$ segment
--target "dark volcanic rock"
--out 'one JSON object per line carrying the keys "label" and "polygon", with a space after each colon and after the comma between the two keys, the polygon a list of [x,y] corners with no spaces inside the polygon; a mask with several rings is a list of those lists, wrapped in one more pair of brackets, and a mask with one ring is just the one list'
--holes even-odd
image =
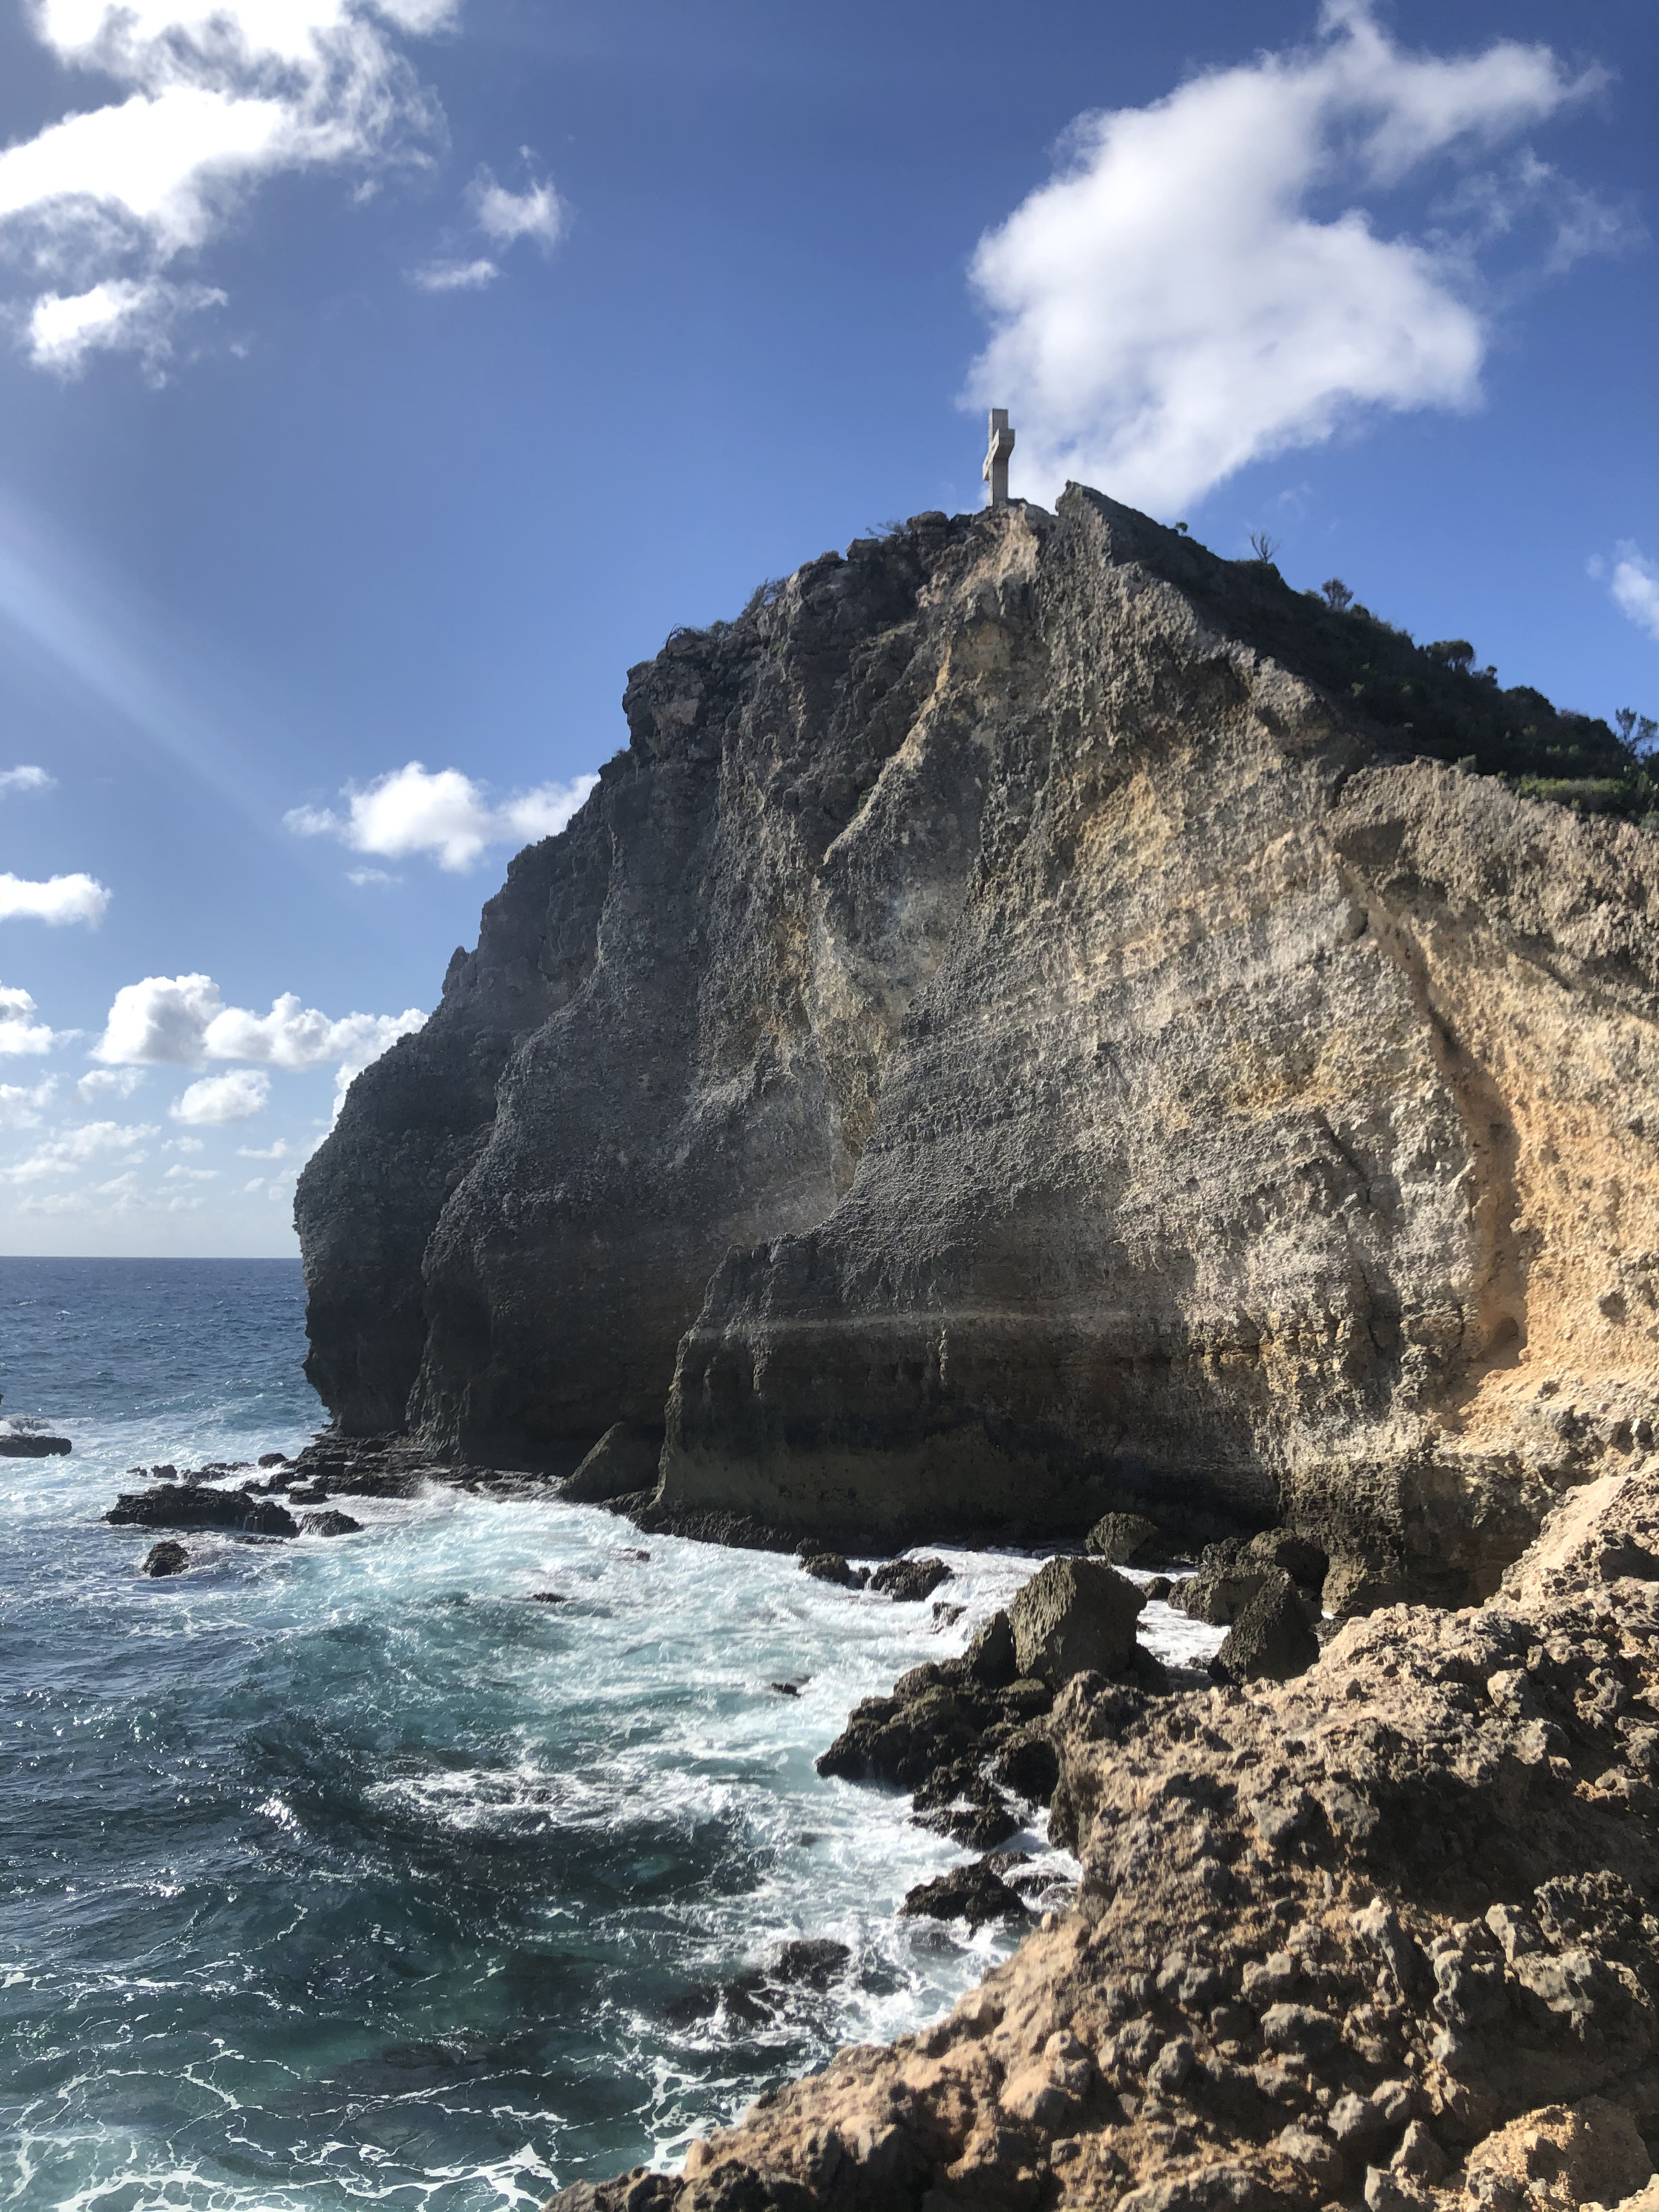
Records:
{"label": "dark volcanic rock", "polygon": [[1019,1896],[983,1858],[965,1868],[956,1869],[909,1890],[900,1910],[903,1916],[946,1919],[966,1918],[971,1929],[996,1920],[1026,1918],[1026,1908]]}
{"label": "dark volcanic rock", "polygon": [[830,1551],[805,1551],[801,1554],[801,1565],[804,1571],[817,1579],[841,1586],[851,1588],[862,1587],[869,1577],[855,1573],[842,1553]]}
{"label": "dark volcanic rock", "polygon": [[305,1512],[301,1517],[300,1528],[303,1533],[328,1537],[361,1532],[362,1524],[349,1516],[337,1510]]}
{"label": "dark volcanic rock", "polygon": [[246,1489],[223,1490],[207,1484],[162,1484],[145,1492],[123,1494],[103,1517],[108,1524],[151,1527],[217,1528],[270,1536],[290,1537],[299,1534],[299,1526],[282,1505],[257,1497]]}
{"label": "dark volcanic rock", "polygon": [[70,1454],[73,1449],[70,1439],[40,1430],[7,1426],[0,1428],[0,1456],[34,1458]]}
{"label": "dark volcanic rock", "polygon": [[730,623],[676,635],[628,681],[629,743],[567,831],[516,856],[430,1021],[358,1078],[295,1198],[309,1286],[310,1372],[346,1434],[408,1427],[435,1453],[566,1474],[615,1421],[665,1429],[653,1524],[896,1549],[951,1531],[1070,1542],[1131,1496],[1167,1529],[1287,1521],[1338,1562],[1327,1601],[1338,1613],[1416,1593],[1456,1602],[1491,1587],[1562,1486],[1651,1449],[1659,1381],[1644,1316],[1659,1296],[1659,840],[1631,824],[1575,813],[1453,766],[1478,723],[1489,767],[1546,746],[1616,756],[1611,733],[1440,661],[1356,608],[1342,613],[1080,487],[1059,501],[913,524],[811,562]]}
{"label": "dark volcanic rock", "polygon": [[914,1559],[899,1558],[882,1563],[870,1576],[869,1588],[897,1601],[918,1602],[927,1598],[945,1581],[951,1578],[952,1571],[945,1562],[933,1557]]}
{"label": "dark volcanic rock", "polygon": [[143,1559],[140,1571],[145,1576],[155,1578],[169,1577],[185,1571],[191,1564],[189,1555],[182,1545],[173,1540],[163,1540],[152,1547]]}

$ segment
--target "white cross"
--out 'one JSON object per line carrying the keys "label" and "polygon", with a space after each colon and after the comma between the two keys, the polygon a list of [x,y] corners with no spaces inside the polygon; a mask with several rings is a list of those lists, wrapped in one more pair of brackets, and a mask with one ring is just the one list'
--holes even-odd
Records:
{"label": "white cross", "polygon": [[988,447],[981,473],[990,487],[990,503],[993,507],[1008,504],[1008,463],[1015,445],[1015,433],[1009,426],[1007,409],[992,409],[988,419]]}

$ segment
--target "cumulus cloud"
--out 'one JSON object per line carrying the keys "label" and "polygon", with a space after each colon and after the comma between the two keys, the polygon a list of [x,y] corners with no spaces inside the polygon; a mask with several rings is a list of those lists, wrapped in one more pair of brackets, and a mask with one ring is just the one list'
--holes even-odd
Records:
{"label": "cumulus cloud", "polygon": [[269,1146],[262,1148],[237,1147],[237,1158],[278,1161],[289,1157],[293,1149],[285,1139],[278,1139]]}
{"label": "cumulus cloud", "polygon": [[14,768],[0,771],[0,796],[51,789],[56,780],[38,765],[21,764]]}
{"label": "cumulus cloud", "polygon": [[176,1164],[166,1169],[162,1179],[163,1182],[204,1182],[217,1179],[218,1170],[189,1168]]}
{"label": "cumulus cloud", "polygon": [[1611,562],[1598,556],[1589,564],[1591,575],[1606,582],[1616,606],[1635,624],[1659,641],[1659,564],[1648,557],[1633,540],[1620,541]]}
{"label": "cumulus cloud", "polygon": [[[1315,45],[1194,79],[1152,106],[1083,115],[1067,133],[1059,172],[979,243],[971,273],[994,332],[970,374],[968,399],[1015,410],[1023,485],[1049,501],[1068,476],[1156,511],[1182,507],[1255,459],[1322,441],[1369,410],[1466,409],[1478,403],[1487,328],[1470,297],[1470,240],[1440,232],[1421,240],[1382,235],[1366,206],[1336,203],[1395,188],[1437,159],[1480,153],[1547,118],[1602,81],[1595,72],[1573,79],[1549,49],[1503,40],[1473,55],[1446,59],[1405,52],[1376,23],[1367,0],[1327,0]],[[1578,194],[1572,222],[1559,228],[1553,260],[1610,243]]]}
{"label": "cumulus cloud", "polygon": [[260,1112],[269,1101],[270,1077],[258,1068],[238,1068],[220,1075],[204,1078],[190,1085],[168,1109],[172,1118],[196,1126],[223,1126],[243,1121]]}
{"label": "cumulus cloud", "polygon": [[30,274],[26,342],[37,365],[73,374],[97,349],[130,349],[155,368],[167,358],[179,319],[225,301],[223,292],[174,272],[220,233],[258,183],[279,173],[327,167],[376,170],[396,160],[415,158],[442,120],[395,45],[391,33],[429,33],[453,18],[453,0],[41,0],[30,12],[34,32],[64,67],[93,70],[125,90],[125,97],[73,112],[0,153],[0,240]]}
{"label": "cumulus cloud", "polygon": [[18,1185],[74,1171],[95,1156],[113,1152],[142,1160],[145,1154],[137,1150],[158,1133],[155,1125],[123,1125],[102,1120],[62,1131],[23,1161],[3,1171],[3,1179]]}
{"label": "cumulus cloud", "polygon": [[247,1009],[224,1006],[217,987],[207,975],[194,973],[172,977],[149,977],[118,990],[94,1057],[112,1066],[162,1064],[192,1066],[211,1060],[240,1060],[298,1072],[369,1048],[375,1057],[400,1036],[423,1024],[424,1012],[413,1007],[395,1017],[352,1013],[337,1019],[304,1006],[296,994],[282,994],[263,1017]]}
{"label": "cumulus cloud", "polygon": [[470,867],[489,845],[522,844],[562,831],[599,782],[596,775],[580,775],[567,784],[549,783],[492,805],[487,787],[453,769],[431,772],[416,760],[359,789],[348,786],[342,794],[348,803],[344,813],[328,808],[301,807],[284,816],[285,826],[298,835],[337,836],[353,851],[396,860],[420,852],[433,854],[444,869],[460,872]]}
{"label": "cumulus cloud", "polygon": [[19,988],[0,985],[0,1054],[40,1054],[51,1049],[57,1038],[49,1025],[35,1021],[36,1006],[30,993]]}
{"label": "cumulus cloud", "polygon": [[199,972],[169,978],[149,977],[117,991],[100,1042],[94,1048],[94,1058],[111,1065],[155,1063],[191,1065],[204,1057],[203,1042],[208,1024],[222,1009],[221,995],[210,977]]}
{"label": "cumulus cloud", "polygon": [[37,918],[56,927],[77,922],[95,927],[101,921],[110,902],[110,892],[93,878],[83,873],[55,876],[46,881],[33,881],[0,872],[0,919]]}

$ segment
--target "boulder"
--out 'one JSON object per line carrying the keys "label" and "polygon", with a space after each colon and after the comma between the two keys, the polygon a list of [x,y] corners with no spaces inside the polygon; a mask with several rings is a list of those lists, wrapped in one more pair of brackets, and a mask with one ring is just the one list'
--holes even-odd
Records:
{"label": "boulder", "polygon": [[1074,1674],[1089,1669],[1108,1677],[1124,1672],[1135,1655],[1137,1619],[1146,1602],[1144,1593],[1111,1567],[1097,1561],[1073,1558],[1050,1559],[1018,1593],[1009,1613],[1019,1673],[1057,1686]]}
{"label": "boulder", "polygon": [[35,1458],[68,1454],[72,1450],[71,1440],[41,1430],[29,1430],[15,1427],[0,1428],[0,1456]]}
{"label": "boulder", "polygon": [[910,1889],[900,1910],[903,1917],[924,1917],[944,1920],[965,1918],[971,1930],[997,1919],[1018,1919],[1027,1917],[1024,1901],[981,1858]]}
{"label": "boulder", "polygon": [[1283,1681],[1304,1671],[1318,1656],[1319,1647],[1308,1623],[1307,1602],[1288,1573],[1275,1569],[1237,1614],[1212,1664],[1212,1671],[1222,1678],[1237,1681],[1261,1678]]}
{"label": "boulder", "polygon": [[912,1602],[926,1600],[942,1582],[951,1577],[952,1571],[944,1561],[932,1557],[919,1559],[899,1558],[886,1561],[872,1573],[868,1587],[898,1601]]}
{"label": "boulder", "polygon": [[190,1566],[190,1558],[184,1547],[175,1540],[165,1540],[152,1547],[142,1563],[141,1573],[153,1578],[168,1577],[183,1572]]}
{"label": "boulder", "polygon": [[291,1537],[299,1534],[299,1525],[281,1504],[255,1497],[246,1489],[224,1490],[205,1483],[162,1484],[144,1492],[122,1494],[103,1517],[111,1525],[132,1525],[163,1528],[210,1528],[265,1535]]}
{"label": "boulder", "polygon": [[655,1488],[663,1438],[662,1427],[619,1421],[611,1425],[586,1454],[564,1484],[560,1495],[568,1503],[603,1504]]}
{"label": "boulder", "polygon": [[350,1516],[337,1510],[322,1511],[307,1511],[301,1516],[300,1526],[303,1533],[327,1537],[360,1532],[362,1525]]}
{"label": "boulder", "polygon": [[1018,1674],[1013,1635],[1007,1612],[999,1609],[971,1638],[963,1658],[963,1664],[972,1677],[986,1688],[1000,1688],[1012,1683]]}
{"label": "boulder", "polygon": [[1128,1565],[1159,1533],[1156,1523],[1140,1515],[1114,1511],[1106,1515],[1095,1523],[1085,1539],[1085,1552],[1115,1565]]}
{"label": "boulder", "polygon": [[1316,1616],[1328,1561],[1322,1547],[1284,1528],[1274,1528],[1248,1538],[1231,1537],[1205,1547],[1197,1573],[1183,1583],[1173,1601],[1191,1618],[1218,1626],[1229,1626],[1276,1572],[1285,1572],[1306,1594]]}
{"label": "boulder", "polygon": [[839,1586],[852,1588],[861,1587],[866,1577],[854,1573],[842,1553],[831,1551],[814,1551],[801,1557],[800,1564],[804,1571],[817,1579]]}

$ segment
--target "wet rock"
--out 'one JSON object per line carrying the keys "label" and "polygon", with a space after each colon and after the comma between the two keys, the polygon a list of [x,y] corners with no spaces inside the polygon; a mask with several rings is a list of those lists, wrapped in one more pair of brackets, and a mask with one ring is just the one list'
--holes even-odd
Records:
{"label": "wet rock", "polygon": [[300,1526],[303,1533],[326,1537],[330,1537],[360,1532],[363,1524],[342,1511],[332,1510],[325,1511],[309,1511],[301,1515]]}
{"label": "wet rock", "polygon": [[939,1584],[952,1577],[952,1571],[943,1560],[930,1557],[915,1559],[899,1558],[884,1562],[872,1573],[868,1585],[872,1590],[901,1602],[916,1602],[927,1599]]}
{"label": "wet rock", "polygon": [[816,1551],[802,1555],[800,1562],[803,1571],[815,1578],[835,1585],[849,1588],[860,1588],[868,1577],[855,1573],[842,1553]]}
{"label": "wet rock", "polygon": [[1128,1565],[1159,1535],[1157,1524],[1145,1516],[1133,1513],[1115,1512],[1103,1516],[1090,1530],[1085,1540],[1085,1552],[1115,1565]]}
{"label": "wet rock", "polygon": [[965,1606],[939,1600],[932,1607],[932,1618],[937,1629],[945,1630],[955,1626],[963,1616],[967,1609]]}
{"label": "wet rock", "polygon": [[286,1466],[289,1463],[288,1455],[279,1452],[272,1452],[260,1455],[255,1463],[261,1471]]}
{"label": "wet rock", "polygon": [[1307,1601],[1286,1571],[1275,1569],[1267,1577],[1237,1615],[1211,1664],[1212,1673],[1237,1682],[1255,1679],[1286,1680],[1305,1670],[1318,1657],[1319,1647],[1307,1619]]}
{"label": "wet rock", "polygon": [[528,1601],[545,1605],[559,1605],[569,1601],[565,1595],[553,1590],[544,1590],[530,1593]]}
{"label": "wet rock", "polygon": [[141,1572],[145,1576],[155,1578],[172,1577],[185,1571],[191,1564],[189,1555],[183,1546],[175,1540],[163,1540],[151,1547],[142,1563]]}
{"label": "wet rock", "polygon": [[1048,1561],[1018,1593],[1008,1612],[1020,1674],[1038,1677],[1054,1686],[1085,1669],[1108,1677],[1125,1672],[1134,1656],[1136,1621],[1146,1601],[1141,1590],[1108,1565],[1089,1559],[1060,1559]]}
{"label": "wet rock", "polygon": [[908,1892],[900,1912],[906,1917],[923,1917],[943,1920],[966,1918],[971,1929],[997,1920],[1017,1920],[1027,1917],[1024,1902],[982,1858],[963,1868],[955,1869]]}
{"label": "wet rock", "polygon": [[71,1439],[40,1429],[26,1428],[16,1423],[0,1426],[0,1457],[37,1458],[69,1454],[73,1449]]}
{"label": "wet rock", "polygon": [[263,1535],[291,1537],[299,1534],[299,1526],[282,1505],[258,1498],[246,1489],[223,1490],[205,1483],[162,1484],[146,1492],[122,1494],[103,1517],[108,1524],[172,1528],[210,1528]]}
{"label": "wet rock", "polygon": [[325,1486],[319,1481],[308,1484],[289,1484],[286,1493],[289,1503],[305,1505],[319,1505],[327,1503],[331,1494]]}
{"label": "wet rock", "polygon": [[663,1441],[662,1425],[618,1422],[607,1429],[564,1483],[560,1494],[567,1502],[603,1504],[655,1487]]}
{"label": "wet rock", "polygon": [[775,1680],[767,1685],[774,1693],[790,1698],[799,1698],[800,1688],[795,1683],[783,1680]]}
{"label": "wet rock", "polygon": [[1159,1575],[1152,1577],[1145,1587],[1147,1601],[1170,1601],[1176,1586],[1170,1577]]}
{"label": "wet rock", "polygon": [[998,1783],[1021,1798],[1046,1807],[1058,1784],[1060,1769],[1058,1754],[1046,1729],[1027,1725],[1018,1729],[995,1747],[990,1771]]}

